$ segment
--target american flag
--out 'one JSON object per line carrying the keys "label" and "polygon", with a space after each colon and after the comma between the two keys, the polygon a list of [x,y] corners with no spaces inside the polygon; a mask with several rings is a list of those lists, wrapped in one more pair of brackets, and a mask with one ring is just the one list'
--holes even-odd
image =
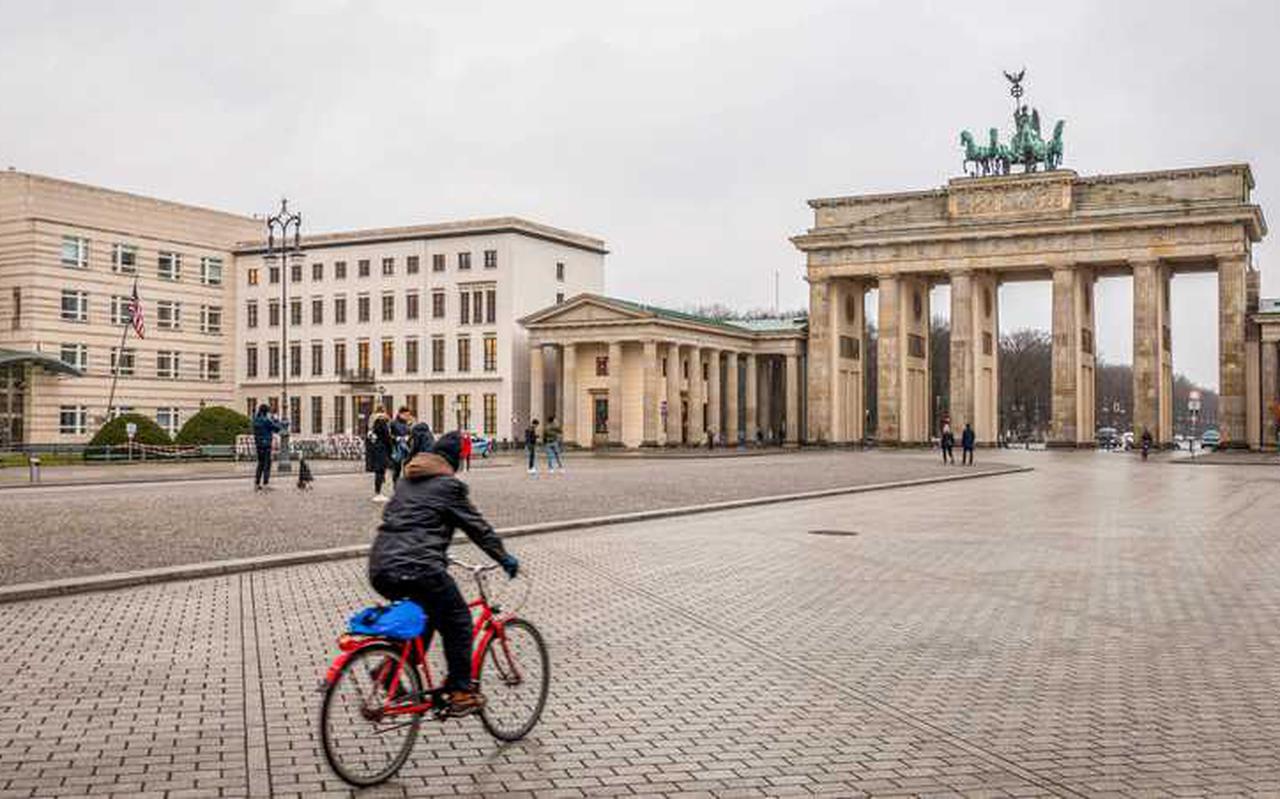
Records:
{"label": "american flag", "polygon": [[139,297],[136,278],[132,294],[128,307],[129,316],[132,326],[140,339],[145,338],[145,323],[142,305]]}

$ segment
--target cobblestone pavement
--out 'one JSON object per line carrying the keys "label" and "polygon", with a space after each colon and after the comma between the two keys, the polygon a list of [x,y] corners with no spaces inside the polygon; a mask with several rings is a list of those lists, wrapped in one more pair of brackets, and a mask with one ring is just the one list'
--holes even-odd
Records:
{"label": "cobblestone pavement", "polygon": [[[1280,591],[1275,526],[1280,478],[1253,467],[1200,469],[1089,454],[1026,456],[1036,472],[519,539],[513,543],[535,588],[525,612],[549,637],[554,675],[550,705],[538,729],[523,743],[498,747],[475,720],[428,725],[399,779],[360,796],[775,796],[823,793],[838,796],[1280,796]],[[361,563],[349,560],[0,607],[0,635],[10,643],[0,682],[0,797],[96,794],[194,796],[349,796],[324,764],[317,747],[317,684],[346,613],[371,600]],[[858,535],[812,535],[814,529]]]}
{"label": "cobblestone pavement", "polygon": [[[370,541],[384,507],[371,502],[371,477],[362,473],[321,475],[312,491],[303,493],[281,479],[272,493],[254,494],[250,476],[241,481],[203,481],[0,490],[0,585],[365,543]],[[926,453],[811,452],[717,459],[571,458],[569,474],[530,478],[521,467],[508,464],[480,467],[467,474],[477,505],[498,527],[575,518],[954,473],[959,467],[944,467]]]}

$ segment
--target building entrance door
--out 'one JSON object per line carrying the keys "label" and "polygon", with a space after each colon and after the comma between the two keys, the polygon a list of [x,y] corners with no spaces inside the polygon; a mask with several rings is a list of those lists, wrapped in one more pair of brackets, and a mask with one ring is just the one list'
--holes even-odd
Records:
{"label": "building entrance door", "polygon": [[21,365],[0,367],[0,448],[23,443],[23,415],[25,388],[24,369]]}
{"label": "building entrance door", "polygon": [[357,434],[363,437],[369,432],[370,420],[374,410],[374,397],[367,395],[360,395],[352,397],[353,407],[353,419]]}
{"label": "building entrance door", "polygon": [[682,398],[681,403],[681,443],[689,444],[689,404],[688,400]]}
{"label": "building entrance door", "polygon": [[608,438],[609,403],[607,397],[598,396],[593,398],[593,444],[607,444]]}

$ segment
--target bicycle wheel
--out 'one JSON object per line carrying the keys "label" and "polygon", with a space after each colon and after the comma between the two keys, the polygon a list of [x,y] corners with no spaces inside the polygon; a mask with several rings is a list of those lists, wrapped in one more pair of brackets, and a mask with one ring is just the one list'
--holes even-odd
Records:
{"label": "bicycle wheel", "polygon": [[549,689],[550,665],[546,645],[539,631],[530,623],[521,619],[505,621],[503,637],[494,636],[487,643],[481,659],[478,681],[487,701],[480,714],[481,721],[488,732],[501,741],[516,741],[528,734],[537,723],[544,709]]}
{"label": "bicycle wheel", "polygon": [[355,652],[326,690],[321,707],[320,732],[326,760],[337,775],[349,784],[361,787],[376,785],[389,779],[403,766],[411,751],[422,720],[422,714],[383,716],[383,711],[390,705],[421,701],[422,689],[418,668],[407,666],[401,672],[396,701],[388,702],[389,684],[401,662],[400,647],[380,643],[367,646]]}

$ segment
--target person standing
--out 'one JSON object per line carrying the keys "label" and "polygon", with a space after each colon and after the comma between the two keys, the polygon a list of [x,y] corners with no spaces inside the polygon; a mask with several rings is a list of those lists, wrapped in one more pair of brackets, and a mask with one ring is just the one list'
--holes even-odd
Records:
{"label": "person standing", "polygon": [[282,430],[281,424],[270,417],[270,407],[264,403],[259,406],[253,420],[253,432],[257,462],[254,483],[255,491],[264,490],[270,490],[269,483],[272,465],[272,450],[273,436]]}
{"label": "person standing", "polygon": [[973,458],[976,436],[970,424],[966,422],[961,438],[962,450],[962,464],[967,465],[973,465]]}
{"label": "person standing", "polygon": [[424,420],[416,420],[410,428],[410,458],[418,453],[431,451],[435,438],[429,424]]}
{"label": "person standing", "polygon": [[403,406],[398,409],[396,416],[389,423],[389,432],[391,440],[391,446],[389,452],[389,464],[391,469],[393,487],[400,477],[402,468],[411,455],[410,428],[412,421],[412,416],[408,406]]}
{"label": "person standing", "polygon": [[392,444],[388,419],[385,413],[378,411],[374,416],[370,430],[366,438],[366,471],[372,472],[374,477],[374,494],[371,501],[378,502],[387,502],[389,498],[381,493],[385,478]]}
{"label": "person standing", "polygon": [[548,472],[554,474],[558,468],[562,473],[564,469],[561,454],[561,441],[563,433],[561,427],[556,421],[553,414],[548,419],[543,435]]}
{"label": "person standing", "polygon": [[944,464],[950,463],[954,466],[954,448],[955,438],[949,423],[944,423],[941,438],[942,459]]}
{"label": "person standing", "polygon": [[460,456],[465,466],[465,470],[469,473],[471,466],[471,462],[473,450],[473,441],[471,433],[463,430],[460,434],[461,439],[460,452]]}
{"label": "person standing", "polygon": [[528,466],[528,474],[537,476],[536,457],[536,450],[538,438],[538,429],[539,421],[534,418],[526,429],[524,436],[524,442],[527,450]]}

